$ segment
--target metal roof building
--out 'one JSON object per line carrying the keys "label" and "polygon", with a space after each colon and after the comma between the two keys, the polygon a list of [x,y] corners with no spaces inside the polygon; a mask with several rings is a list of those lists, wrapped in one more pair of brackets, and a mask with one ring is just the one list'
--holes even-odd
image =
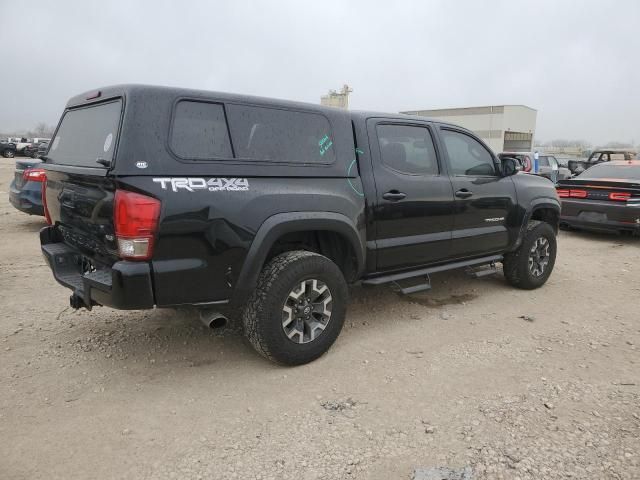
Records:
{"label": "metal roof building", "polygon": [[441,121],[459,125],[472,131],[490,146],[495,153],[507,151],[531,151],[535,134],[537,110],[523,105],[501,105],[493,106],[406,111],[400,113],[424,116]]}

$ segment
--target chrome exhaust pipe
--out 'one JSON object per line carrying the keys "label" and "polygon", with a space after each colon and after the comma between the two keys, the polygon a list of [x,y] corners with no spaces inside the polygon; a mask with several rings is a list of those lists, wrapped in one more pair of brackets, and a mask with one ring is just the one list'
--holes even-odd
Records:
{"label": "chrome exhaust pipe", "polygon": [[225,327],[228,321],[227,317],[220,313],[215,311],[205,310],[201,310],[199,315],[202,323],[208,328],[213,329],[217,329]]}

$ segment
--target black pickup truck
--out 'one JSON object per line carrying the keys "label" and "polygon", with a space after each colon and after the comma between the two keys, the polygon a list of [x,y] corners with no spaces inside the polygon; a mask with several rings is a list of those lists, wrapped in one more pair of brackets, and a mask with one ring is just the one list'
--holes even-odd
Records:
{"label": "black pickup truck", "polygon": [[343,325],[348,301],[348,284],[392,285],[405,294],[427,289],[431,273],[457,268],[469,268],[478,276],[495,271],[495,262],[502,262],[506,281],[526,290],[544,285],[554,266],[560,203],[553,185],[544,178],[519,173],[513,158],[498,159],[473,133],[456,126],[408,115],[348,111],[302,103],[174,88],[129,85],[104,88],[69,100],[45,158],[46,180],[44,184],[45,214],[50,225],[40,232],[42,251],[58,282],[72,289],[71,305],[76,308],[104,305],[119,309],[148,309],[156,307],[198,306],[213,324],[226,319],[214,312],[220,308],[238,312],[246,335],[261,355],[283,364],[301,364],[319,357],[333,344]]}
{"label": "black pickup truck", "polygon": [[587,160],[568,160],[568,167],[572,174],[578,175],[593,166],[599,164],[611,161],[631,160],[636,158],[636,152],[631,150],[596,150],[592,152]]}

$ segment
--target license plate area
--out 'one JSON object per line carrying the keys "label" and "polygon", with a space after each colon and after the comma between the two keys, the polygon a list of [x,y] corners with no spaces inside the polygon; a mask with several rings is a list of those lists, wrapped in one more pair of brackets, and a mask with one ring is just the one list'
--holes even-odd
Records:
{"label": "license plate area", "polygon": [[598,223],[606,222],[608,219],[606,213],[598,212],[583,212],[580,214],[580,218],[585,221],[589,222]]}

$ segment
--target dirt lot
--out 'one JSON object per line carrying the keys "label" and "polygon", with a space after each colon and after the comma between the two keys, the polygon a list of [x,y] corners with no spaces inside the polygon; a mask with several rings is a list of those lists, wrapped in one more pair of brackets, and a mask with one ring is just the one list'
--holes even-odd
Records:
{"label": "dirt lot", "polygon": [[431,292],[403,299],[384,288],[354,290],[345,328],[331,352],[312,364],[296,368],[275,367],[255,354],[240,336],[228,332],[220,336],[204,328],[193,313],[168,310],[123,312],[98,307],[90,313],[67,309],[69,292],[55,283],[39,252],[37,233],[44,221],[16,212],[7,201],[12,161],[0,158],[0,456],[0,479],[172,478],[305,479],[409,479],[415,467],[472,468],[474,478],[640,479],[640,240],[587,234],[561,233],[557,268],[545,288],[532,292],[509,289],[501,276],[474,281],[460,272],[437,275]]}

